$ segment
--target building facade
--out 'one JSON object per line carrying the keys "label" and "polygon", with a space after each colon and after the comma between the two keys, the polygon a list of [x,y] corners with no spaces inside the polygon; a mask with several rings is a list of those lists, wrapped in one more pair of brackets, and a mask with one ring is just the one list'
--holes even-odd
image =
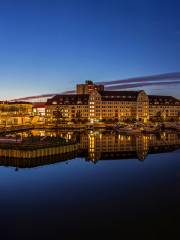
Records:
{"label": "building facade", "polygon": [[46,123],[56,123],[72,121],[78,120],[82,120],[87,121],[89,116],[89,105],[88,103],[89,99],[89,95],[85,94],[72,94],[70,95],[57,95],[51,99],[48,100],[46,106]]}
{"label": "building facade", "polygon": [[143,121],[147,121],[149,117],[149,111],[148,107],[149,105],[149,101],[148,97],[144,91],[103,91],[99,92],[96,90],[90,94],[89,101],[89,119],[91,122],[95,122],[101,120],[106,120],[110,119],[115,120],[120,120],[131,119]]}
{"label": "building facade", "polygon": [[34,116],[32,120],[32,124],[44,124],[45,122],[45,115],[46,111],[45,113],[46,103],[44,102],[35,102],[37,103],[33,103],[33,107],[32,112],[33,110],[33,116]]}
{"label": "building facade", "polygon": [[149,116],[150,120],[165,120],[169,121],[174,120],[180,120],[180,101],[177,99],[171,96],[166,96],[150,95],[149,98]]}
{"label": "building facade", "polygon": [[77,93],[69,95],[57,95],[51,99],[47,100],[46,113],[46,122],[48,123],[57,122],[58,118],[65,121],[80,120],[87,120],[90,122],[97,122],[109,120],[120,121],[129,120],[133,120],[145,122],[149,120],[158,120],[160,116],[165,120],[169,120],[173,118],[175,120],[179,120],[180,108],[180,101],[170,96],[161,96],[147,95],[143,90],[139,91],[105,91],[102,85],[98,86],[89,81],[88,80],[85,84],[77,85]]}
{"label": "building facade", "polygon": [[86,79],[85,84],[77,84],[76,87],[76,93],[79,94],[91,94],[94,90],[103,91],[104,91],[104,85],[98,85],[94,84],[91,80],[87,80]]}
{"label": "building facade", "polygon": [[0,126],[19,125],[23,125],[28,124],[31,122],[32,110],[32,104],[27,102],[15,102],[1,101],[0,104]]}

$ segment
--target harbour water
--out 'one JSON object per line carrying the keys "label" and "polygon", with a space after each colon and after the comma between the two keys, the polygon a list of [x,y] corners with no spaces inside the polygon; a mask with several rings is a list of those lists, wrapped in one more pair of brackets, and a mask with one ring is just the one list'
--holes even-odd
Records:
{"label": "harbour water", "polygon": [[[178,213],[178,202],[180,202],[180,135],[175,132],[163,132],[157,135],[149,134],[136,136],[132,135],[119,134],[107,131],[71,132],[64,131],[58,132],[44,131],[31,131],[31,135],[50,136],[58,135],[69,139],[78,141],[79,149],[67,155],[44,158],[30,159],[0,158],[0,208],[1,216],[0,221],[1,233],[5,235],[5,239],[71,239],[84,232],[88,235],[98,231],[104,234],[107,230],[110,234],[117,233],[120,238],[121,232],[152,232],[156,233],[165,231],[176,232],[176,217]],[[24,132],[21,137],[26,137],[30,132]]]}

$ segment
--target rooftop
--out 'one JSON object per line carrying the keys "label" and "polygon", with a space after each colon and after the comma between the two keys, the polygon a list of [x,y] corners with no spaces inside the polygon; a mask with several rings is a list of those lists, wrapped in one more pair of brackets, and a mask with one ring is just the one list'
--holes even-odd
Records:
{"label": "rooftop", "polygon": [[149,95],[148,98],[149,96],[149,100],[150,104],[154,104],[167,105],[180,105],[180,101],[177,99],[171,96],[167,96],[155,95]]}
{"label": "rooftop", "polygon": [[47,100],[47,105],[56,104],[63,104],[65,105],[68,104],[66,105],[73,104],[71,105],[76,104],[74,105],[79,104],[88,104],[89,96],[88,94],[71,94],[67,95],[57,95],[52,98]]}
{"label": "rooftop", "polygon": [[136,101],[137,97],[140,92],[141,91],[104,91],[100,92],[100,93],[102,97],[102,100],[119,101],[117,100],[126,101]]}
{"label": "rooftop", "polygon": [[0,101],[0,104],[6,104],[10,105],[17,104],[33,104],[31,102],[21,101]]}

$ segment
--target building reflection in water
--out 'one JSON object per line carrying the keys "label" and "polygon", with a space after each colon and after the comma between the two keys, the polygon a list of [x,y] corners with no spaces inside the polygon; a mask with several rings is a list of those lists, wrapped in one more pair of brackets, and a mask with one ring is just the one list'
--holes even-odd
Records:
{"label": "building reflection in water", "polygon": [[136,158],[142,161],[146,158],[148,154],[170,151],[178,149],[180,145],[180,137],[175,132],[171,132],[167,133],[164,132],[158,135],[153,135],[153,134],[134,136],[132,135],[114,134],[98,132],[90,132],[87,136],[87,134],[82,135],[80,145],[81,149],[84,150],[88,149],[88,152],[86,154],[87,160],[94,162],[99,160],[122,159],[129,159]]}
{"label": "building reflection in water", "polygon": [[177,150],[180,146],[180,136],[175,132],[163,132],[157,135],[151,134],[135,136],[133,135],[126,135],[103,131],[76,132],[70,131],[58,131],[58,132],[38,130],[32,130],[34,131],[21,133],[21,137],[25,138],[30,135],[47,136],[59,136],[63,137],[68,140],[75,140],[79,142],[79,150],[75,152],[67,154],[59,155],[48,157],[43,157],[36,159],[30,160],[32,159],[22,159],[0,158],[0,164],[7,166],[24,167],[28,167],[28,168],[37,166],[50,164],[63,161],[71,160],[77,157],[90,161],[94,163],[101,160],[106,160],[137,159],[141,161],[145,160],[148,154],[153,154],[157,153],[168,152]]}

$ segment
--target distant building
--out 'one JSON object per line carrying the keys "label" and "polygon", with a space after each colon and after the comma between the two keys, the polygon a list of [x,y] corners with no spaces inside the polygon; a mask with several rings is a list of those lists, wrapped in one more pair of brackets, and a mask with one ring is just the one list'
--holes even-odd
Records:
{"label": "distant building", "polygon": [[79,94],[90,94],[95,90],[99,91],[103,91],[104,90],[104,86],[102,85],[98,85],[94,84],[91,80],[87,80],[86,79],[85,84],[77,84],[76,87],[76,93]]}
{"label": "distant building", "polygon": [[51,122],[57,121],[57,117],[58,118],[64,121],[71,121],[75,119],[85,120],[85,119],[91,122],[97,122],[107,120],[127,120],[125,119],[134,120],[145,122],[149,120],[155,120],[161,117],[165,120],[170,120],[171,118],[175,120],[179,120],[180,106],[180,101],[170,96],[159,96],[147,95],[143,90],[139,91],[105,91],[103,85],[97,86],[91,81],[86,81],[85,84],[77,84],[77,94],[65,95],[57,95],[47,101],[46,114],[46,121],[50,123]]}
{"label": "distant building", "polygon": [[20,101],[1,101],[0,104],[0,126],[9,126],[24,125],[31,124],[44,123],[45,121],[45,111],[46,103],[32,103]]}
{"label": "distant building", "polygon": [[74,119],[88,120],[89,114],[89,95],[85,94],[75,94],[71,95],[57,95],[51,99],[48,99],[46,109],[46,122],[49,123],[56,122],[59,120],[67,121],[71,121]]}
{"label": "distant building", "polygon": [[81,85],[77,85],[77,92],[85,91],[90,93],[88,94],[59,95],[57,95],[47,101],[46,116],[47,122],[54,122],[57,118],[57,113],[59,110],[59,116],[66,121],[70,121],[78,118],[82,119],[86,119],[92,122],[97,122],[103,120],[111,119],[118,120],[123,120],[128,118],[140,120],[147,121],[149,117],[149,101],[148,97],[144,91],[104,91],[104,86],[97,87],[91,82],[86,82],[81,89]]}
{"label": "distant building", "polygon": [[36,102],[34,103],[33,104],[33,114],[36,115],[41,116],[41,117],[45,116],[45,114],[46,102]]}
{"label": "distant building", "polygon": [[32,124],[41,123],[41,124],[45,122],[45,114],[46,102],[35,102],[34,104],[33,102],[33,107],[32,111],[33,115],[34,116],[32,120]]}
{"label": "distant building", "polygon": [[103,85],[97,85],[88,79],[84,84],[78,84],[76,88],[78,93],[74,94],[66,94],[56,95],[49,99],[45,102],[31,103],[23,101],[10,101],[0,102],[0,126],[33,124],[42,123],[56,123],[73,121],[74,122],[87,122],[114,121],[135,120],[145,122],[149,120],[160,120],[169,121],[180,120],[180,100],[170,96],[147,95],[143,90],[139,91],[105,91]]}
{"label": "distant building", "polygon": [[31,122],[32,110],[32,103],[24,102],[15,102],[1,101],[0,104],[0,126],[17,125],[23,125],[28,124]]}
{"label": "distant building", "polygon": [[152,119],[156,120],[157,118],[161,118],[165,120],[179,120],[180,116],[180,101],[177,99],[171,96],[150,95],[149,95],[149,116],[150,120]]}
{"label": "distant building", "polygon": [[148,97],[144,91],[105,91],[99,92],[96,90],[90,95],[89,104],[89,119],[93,122],[95,122],[99,120],[103,120],[112,119],[117,120],[134,119],[142,121],[147,121],[149,117],[149,108],[148,110],[149,102]]}

